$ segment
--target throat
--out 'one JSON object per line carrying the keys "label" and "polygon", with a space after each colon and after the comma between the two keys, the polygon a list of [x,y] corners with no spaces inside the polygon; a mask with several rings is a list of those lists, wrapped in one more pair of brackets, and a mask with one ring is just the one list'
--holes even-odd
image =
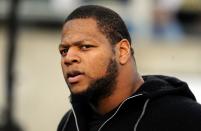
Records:
{"label": "throat", "polygon": [[100,101],[97,107],[97,110],[99,114],[104,115],[111,111],[117,107],[118,107],[118,106],[120,103],[116,101],[113,101],[113,98],[105,98],[104,100]]}
{"label": "throat", "polygon": [[141,86],[144,82],[144,81],[140,76],[133,85],[134,86],[128,87],[116,87],[113,91],[111,95],[99,101],[99,102],[96,107],[98,112],[102,115],[103,115],[115,109],[116,108],[124,101],[129,97],[133,95]]}

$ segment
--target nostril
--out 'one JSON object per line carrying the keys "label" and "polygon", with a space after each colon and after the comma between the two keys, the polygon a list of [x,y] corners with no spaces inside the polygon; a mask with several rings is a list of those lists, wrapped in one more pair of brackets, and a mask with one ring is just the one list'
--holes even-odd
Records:
{"label": "nostril", "polygon": [[74,63],[79,63],[80,62],[80,58],[77,56],[66,56],[64,63],[67,65],[70,65]]}
{"label": "nostril", "polygon": [[73,63],[78,62],[75,58],[74,60],[72,60]]}

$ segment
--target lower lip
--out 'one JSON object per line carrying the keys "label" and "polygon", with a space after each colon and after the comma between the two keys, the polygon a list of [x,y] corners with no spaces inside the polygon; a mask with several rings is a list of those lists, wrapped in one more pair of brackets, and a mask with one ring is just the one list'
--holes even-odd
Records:
{"label": "lower lip", "polygon": [[83,75],[78,75],[74,77],[70,77],[69,76],[68,81],[70,84],[77,83],[78,83]]}

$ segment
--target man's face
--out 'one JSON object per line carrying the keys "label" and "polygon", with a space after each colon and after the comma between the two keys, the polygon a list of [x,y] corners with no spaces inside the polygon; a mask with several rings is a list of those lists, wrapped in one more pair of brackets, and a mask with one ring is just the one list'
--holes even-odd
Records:
{"label": "man's face", "polygon": [[72,94],[78,94],[84,92],[90,88],[94,88],[90,86],[95,81],[101,78],[106,76],[108,72],[108,67],[112,60],[116,59],[115,58],[114,51],[113,53],[112,47],[107,38],[101,33],[97,27],[96,21],[93,19],[75,19],[67,22],[64,26],[62,32],[61,44],[60,44],[59,48],[61,55],[61,64],[63,73],[65,80],[67,83]]}

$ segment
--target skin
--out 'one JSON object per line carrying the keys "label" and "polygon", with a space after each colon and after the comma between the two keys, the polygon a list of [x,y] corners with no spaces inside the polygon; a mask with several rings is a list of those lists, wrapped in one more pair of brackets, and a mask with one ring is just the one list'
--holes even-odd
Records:
{"label": "skin", "polygon": [[61,55],[61,64],[64,77],[67,84],[72,94],[80,93],[87,90],[91,82],[96,80],[106,75],[108,65],[111,59],[113,59],[117,62],[118,66],[118,75],[116,79],[115,89],[111,95],[99,101],[98,105],[96,107],[100,114],[104,114],[110,111],[116,107],[124,100],[128,97],[132,95],[144,82],[142,78],[138,75],[135,64],[134,60],[131,55],[130,48],[130,43],[124,38],[113,47],[108,40],[104,34],[100,32],[98,28],[95,20],[91,18],[86,19],[77,19],[71,20],[64,24],[62,31],[61,44],[60,43],[59,48]]}

